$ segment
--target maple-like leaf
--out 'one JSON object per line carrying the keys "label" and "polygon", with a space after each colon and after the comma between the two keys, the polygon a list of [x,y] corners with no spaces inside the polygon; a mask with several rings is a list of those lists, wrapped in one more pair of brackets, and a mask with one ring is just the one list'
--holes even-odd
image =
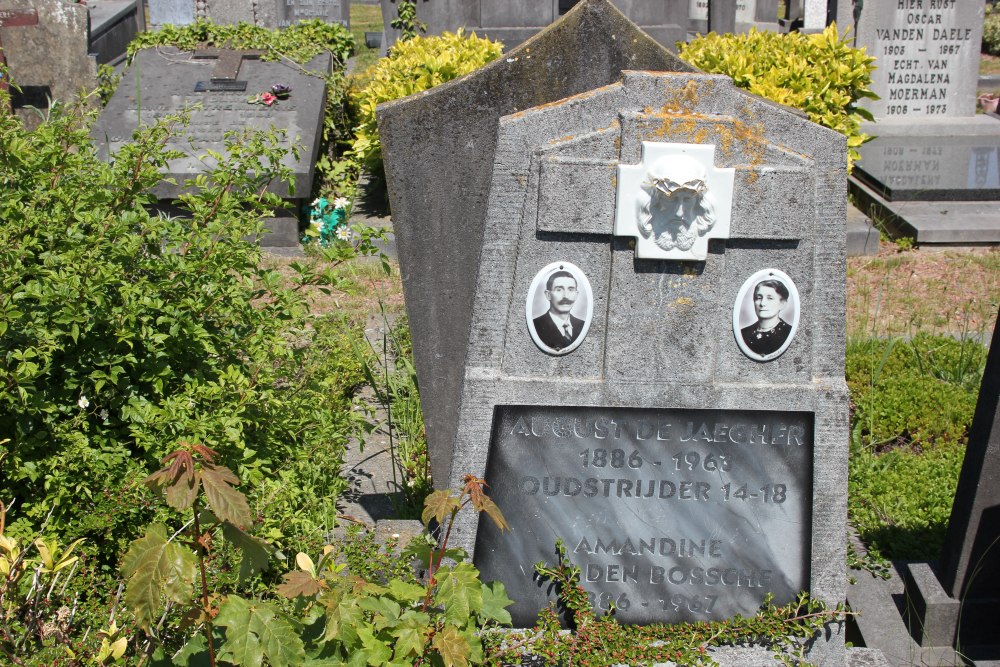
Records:
{"label": "maple-like leaf", "polygon": [[422,586],[405,582],[398,579],[392,579],[388,584],[389,591],[397,600],[412,603],[422,600],[426,594],[426,589]]}
{"label": "maple-like leaf", "polygon": [[450,625],[446,625],[443,629],[436,633],[432,641],[432,645],[440,655],[446,667],[465,667],[469,664],[468,659],[470,652],[470,647],[467,640],[458,629]]}
{"label": "maple-like leaf", "polygon": [[262,665],[265,657],[273,667],[297,667],[305,661],[304,645],[294,627],[275,607],[267,603],[256,601],[252,603],[231,594],[220,608],[215,624],[226,629],[226,640],[219,653],[219,660],[225,660],[240,665]]}
{"label": "maple-like leaf", "polygon": [[484,496],[481,503],[479,510],[486,513],[493,521],[497,528],[502,532],[510,530],[510,527],[500,509],[492,499]]}
{"label": "maple-like leaf", "polygon": [[409,657],[423,655],[427,638],[430,628],[430,618],[428,614],[411,609],[404,612],[401,616],[397,625],[389,632],[392,636],[396,637],[394,659],[402,661]]}
{"label": "maple-like leaf", "polygon": [[474,507],[479,511],[483,499],[487,497],[485,494],[484,488],[489,485],[484,480],[476,477],[470,474],[463,475],[463,483],[462,492],[469,495],[471,501]]}
{"label": "maple-like leaf", "polygon": [[284,583],[278,585],[275,589],[277,593],[287,598],[292,599],[299,596],[308,597],[315,595],[323,589],[321,581],[315,578],[308,572],[298,570],[283,574]]}
{"label": "maple-like leaf", "polygon": [[125,603],[133,612],[140,625],[147,629],[156,621],[162,607],[163,597],[178,603],[187,602],[191,597],[197,565],[196,557],[191,551],[173,542],[168,542],[166,526],[155,524],[148,528],[144,537],[134,541],[123,560],[122,573],[128,580],[125,595]]}
{"label": "maple-like leaf", "polygon": [[438,589],[434,597],[435,604],[443,607],[445,619],[463,627],[472,613],[481,610],[483,602],[482,586],[478,578],[479,574],[477,569],[469,563],[459,563],[453,567],[442,567],[436,574]]}
{"label": "maple-like leaf", "polygon": [[161,490],[164,494],[168,504],[178,510],[188,509],[192,506],[197,495],[198,481],[194,466],[194,462],[190,452],[182,449],[171,453],[162,459],[162,464],[170,463],[160,470],[150,475],[144,480],[144,484],[153,490]]}
{"label": "maple-like leaf", "polygon": [[248,527],[252,522],[252,516],[248,504],[244,495],[232,487],[240,482],[237,477],[226,467],[203,464],[201,472],[202,485],[205,491],[207,502],[212,511],[221,519],[229,522],[241,529]]}
{"label": "maple-like leaf", "polygon": [[243,556],[240,567],[239,580],[243,582],[259,573],[268,569],[270,555],[275,551],[274,547],[260,539],[250,535],[228,522],[223,522],[222,527],[225,538],[241,550]]}
{"label": "maple-like leaf", "polygon": [[164,495],[167,504],[176,509],[181,510],[185,510],[192,507],[197,497],[198,491],[198,475],[185,473],[178,478],[163,487]]}
{"label": "maple-like leaf", "polygon": [[454,511],[460,508],[459,500],[453,497],[445,490],[436,490],[425,499],[424,507],[421,518],[425,525],[429,525],[430,519],[433,518],[440,524]]}
{"label": "maple-like leaf", "polygon": [[504,584],[498,581],[487,584],[483,584],[481,588],[483,601],[481,610],[479,614],[482,620],[493,620],[501,624],[510,625],[512,621],[511,614],[505,609],[514,603],[506,594]]}
{"label": "maple-like leaf", "polygon": [[374,666],[384,665],[392,658],[392,648],[384,641],[373,634],[371,630],[366,627],[360,627],[357,631],[363,647],[367,654],[367,664]]}

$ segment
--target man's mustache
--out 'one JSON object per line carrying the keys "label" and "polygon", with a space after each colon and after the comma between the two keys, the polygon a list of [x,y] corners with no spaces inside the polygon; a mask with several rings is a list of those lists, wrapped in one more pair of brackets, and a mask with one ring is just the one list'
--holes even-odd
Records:
{"label": "man's mustache", "polygon": [[575,301],[567,299],[563,299],[558,302],[559,305],[572,305]]}

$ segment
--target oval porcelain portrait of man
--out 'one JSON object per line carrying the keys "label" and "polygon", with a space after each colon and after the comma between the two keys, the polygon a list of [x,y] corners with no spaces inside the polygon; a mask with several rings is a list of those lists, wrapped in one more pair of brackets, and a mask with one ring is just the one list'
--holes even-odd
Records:
{"label": "oval porcelain portrait of man", "polygon": [[738,293],[733,309],[733,331],[738,346],[745,355],[756,361],[770,361],[780,356],[790,345],[798,328],[800,305],[798,290],[789,276],[778,269],[768,268],[756,272],[745,281]]}
{"label": "oval porcelain portrait of man", "polygon": [[528,290],[525,308],[527,329],[532,339],[539,349],[551,355],[559,356],[567,354],[578,348],[584,340],[590,327],[593,311],[593,296],[591,286],[585,274],[575,265],[569,262],[562,261],[548,264],[536,274]]}

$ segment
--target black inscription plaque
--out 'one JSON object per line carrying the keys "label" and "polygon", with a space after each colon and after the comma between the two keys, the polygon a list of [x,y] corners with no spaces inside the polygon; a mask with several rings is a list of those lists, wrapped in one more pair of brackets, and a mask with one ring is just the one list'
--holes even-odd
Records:
{"label": "black inscription plaque", "polygon": [[534,577],[533,563],[554,561],[556,538],[564,540],[570,560],[582,569],[582,582],[599,614],[614,606],[617,619],[629,623],[701,621],[754,613],[769,592],[782,604],[809,587],[812,486],[813,413],[703,410],[628,409],[575,407],[497,406],[486,474],[490,494],[510,522],[512,532],[501,535],[488,519],[480,520],[474,560],[485,581],[500,580],[516,603],[510,610],[516,627],[532,627],[540,609],[549,604],[548,585]]}

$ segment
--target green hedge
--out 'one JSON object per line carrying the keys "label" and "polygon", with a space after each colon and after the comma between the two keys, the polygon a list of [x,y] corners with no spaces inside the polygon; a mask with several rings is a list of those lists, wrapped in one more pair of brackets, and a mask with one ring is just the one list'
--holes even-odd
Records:
{"label": "green hedge", "polygon": [[498,58],[502,52],[502,45],[472,34],[466,35],[461,30],[457,33],[445,33],[438,37],[418,37],[396,43],[387,58],[380,60],[371,72],[371,79],[354,100],[358,110],[359,123],[355,131],[352,153],[373,174],[383,173],[382,160],[375,111],[378,104],[424,91],[473,71]]}
{"label": "green hedge", "polygon": [[983,26],[982,51],[995,56],[1000,56],[1000,10],[994,4],[986,4],[986,14]]}
{"label": "green hedge", "polygon": [[681,57],[706,72],[724,74],[732,78],[735,85],[755,94],[804,111],[812,121],[839,132],[847,137],[850,165],[858,156],[856,149],[869,138],[858,130],[862,118],[872,120],[870,113],[856,105],[863,98],[878,98],[869,88],[874,59],[861,50],[851,47],[833,25],[817,34],[757,32],[756,28],[745,34],[709,34],[677,46]]}

